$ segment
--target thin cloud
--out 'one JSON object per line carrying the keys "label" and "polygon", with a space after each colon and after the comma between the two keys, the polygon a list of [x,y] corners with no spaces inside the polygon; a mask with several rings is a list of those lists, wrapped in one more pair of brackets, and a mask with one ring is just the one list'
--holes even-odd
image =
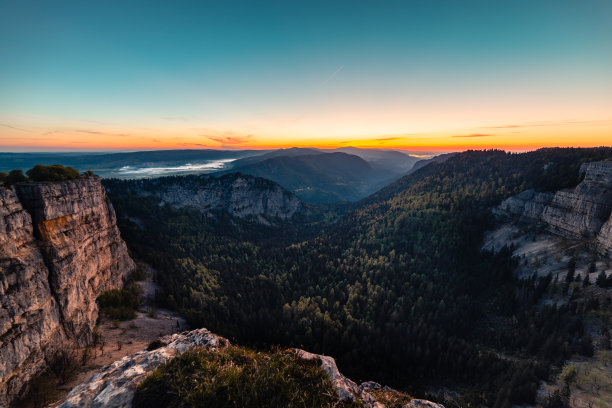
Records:
{"label": "thin cloud", "polygon": [[76,130],[76,132],[81,133],[91,134],[98,135],[102,135],[106,134],[106,133],[98,131],[84,130]]}
{"label": "thin cloud", "polygon": [[190,118],[186,117],[163,117],[162,120],[171,121],[186,121],[190,120]]}
{"label": "thin cloud", "polygon": [[403,140],[407,138],[403,136],[394,136],[392,137],[385,137],[377,138],[374,140],[381,141],[386,141]]}
{"label": "thin cloud", "polygon": [[75,130],[75,132],[80,133],[96,135],[111,136],[118,136],[122,137],[126,136],[130,136],[129,134],[119,133],[106,132],[89,130],[85,129],[78,129],[80,130]]}
{"label": "thin cloud", "polygon": [[8,128],[25,132],[32,133],[31,131],[17,127],[11,125],[0,123],[0,126],[7,128]]}
{"label": "thin cloud", "polygon": [[29,140],[36,141],[40,140],[39,138],[35,137],[2,137],[2,140],[5,141],[15,140],[18,141],[24,141]]}
{"label": "thin cloud", "polygon": [[472,138],[487,137],[496,136],[492,134],[468,134],[466,135],[455,135],[451,137],[456,138]]}
{"label": "thin cloud", "polygon": [[248,142],[252,139],[252,135],[240,136],[209,136],[203,135],[213,141],[219,143],[223,145],[237,145]]}
{"label": "thin cloud", "polygon": [[597,126],[604,126],[612,123],[612,120],[567,120],[565,121],[537,122],[518,124],[512,124],[493,126],[484,126],[480,128],[485,129],[502,129],[525,128],[539,127],[558,126],[588,125]]}
{"label": "thin cloud", "polygon": [[342,65],[327,78],[323,83],[324,84],[328,82],[338,73],[344,68],[344,65]]}
{"label": "thin cloud", "polygon": [[130,134],[122,133],[116,133],[108,132],[96,131],[85,129],[78,129],[74,130],[53,130],[42,133],[42,135],[48,135],[72,133],[73,132],[93,135],[106,136],[113,136],[124,137],[131,136]]}
{"label": "thin cloud", "polygon": [[523,125],[502,125],[500,126],[485,126],[481,128],[484,129],[503,129],[518,128],[527,127]]}

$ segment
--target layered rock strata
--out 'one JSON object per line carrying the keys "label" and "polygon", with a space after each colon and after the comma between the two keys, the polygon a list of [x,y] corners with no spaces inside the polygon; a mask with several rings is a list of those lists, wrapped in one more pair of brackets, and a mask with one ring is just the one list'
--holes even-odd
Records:
{"label": "layered rock strata", "polygon": [[[142,351],[126,357],[96,372],[89,380],[74,388],[60,408],[111,408],[116,407],[131,408],[137,385],[160,365],[192,347],[208,347],[215,349],[229,345],[229,341],[210,332],[206,329],[198,329],[188,332],[165,336],[160,339],[160,347],[154,350]],[[321,367],[328,375],[339,399],[343,400],[360,401],[364,408],[385,408],[383,404],[377,401],[367,390],[381,386],[371,382],[358,385],[340,373],[334,359],[330,357],[309,353],[303,350],[296,349],[295,351],[299,357],[307,360],[316,359],[321,360]],[[423,400],[414,400],[406,405],[407,408],[416,407],[445,408],[441,405]]]}
{"label": "layered rock strata", "polygon": [[98,315],[96,299],[103,290],[120,287],[122,279],[135,267],[115,223],[115,214],[98,177],[88,177],[73,181],[57,183],[31,183],[17,185],[15,189],[0,189],[0,406],[5,406],[19,393],[30,378],[45,368],[52,361],[54,352],[64,347],[84,344],[89,341]]}
{"label": "layered rock strata", "polygon": [[508,215],[522,222],[539,223],[552,233],[571,239],[591,239],[604,252],[612,253],[612,162],[593,162],[583,164],[580,169],[580,173],[585,177],[575,188],[551,193],[528,190],[504,200],[496,210],[497,213]]}
{"label": "layered rock strata", "polygon": [[270,218],[288,219],[297,214],[304,214],[308,213],[306,206],[297,196],[271,181],[253,176],[236,173],[232,173],[219,177],[215,177],[206,175],[162,178],[157,179],[122,181],[127,189],[131,192],[141,196],[154,197],[159,199],[159,205],[167,204],[177,208],[188,208],[195,209],[208,214],[215,211],[224,211],[238,218],[252,218],[261,223],[268,224]]}

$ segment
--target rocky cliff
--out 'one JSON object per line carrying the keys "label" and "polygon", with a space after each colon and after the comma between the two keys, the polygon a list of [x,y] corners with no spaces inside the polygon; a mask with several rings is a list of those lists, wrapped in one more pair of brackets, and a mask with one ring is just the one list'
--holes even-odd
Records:
{"label": "rocky cliff", "polygon": [[[228,346],[229,341],[210,332],[206,329],[198,329],[192,331],[166,336],[160,339],[160,347],[150,351],[145,350],[126,357],[98,371],[87,381],[74,388],[60,408],[89,408],[118,407],[127,408],[131,407],[137,385],[148,375],[154,371],[157,367],[189,349],[195,347],[209,347],[214,350]],[[368,382],[358,385],[340,373],[333,358],[309,353],[303,350],[295,349],[298,357],[307,360],[317,359],[321,361],[321,367],[326,373],[331,381],[339,400],[359,401],[364,408],[384,408],[385,406],[374,397],[371,391],[382,388],[379,384]],[[429,401],[413,399],[402,408],[445,408]],[[394,391],[385,387],[385,390]]]}
{"label": "rocky cliff", "polygon": [[306,206],[297,196],[271,181],[257,177],[235,173],[217,177],[205,175],[196,176],[168,177],[155,179],[139,180],[111,181],[106,182],[107,188],[112,189],[123,189],[141,196],[154,197],[159,200],[159,205],[169,204],[177,208],[192,208],[207,213],[218,211],[225,211],[234,216],[241,218],[252,218],[261,223],[268,224],[268,218],[288,219],[297,214],[307,213]]}
{"label": "rocky cliff", "polygon": [[77,180],[58,183],[26,183],[17,185],[14,189],[0,189],[0,406],[6,406],[12,397],[18,394],[30,378],[49,364],[56,350],[71,345],[88,343],[98,315],[96,298],[104,290],[120,286],[125,275],[134,268],[115,223],[115,214],[98,177],[88,177]]}
{"label": "rocky cliff", "polygon": [[579,170],[584,179],[573,189],[561,190],[553,193],[528,190],[504,200],[496,210],[497,213],[507,215],[524,222],[539,223],[549,231],[555,234],[572,239],[591,239],[603,252],[612,252],[612,162],[593,162],[583,164]]}

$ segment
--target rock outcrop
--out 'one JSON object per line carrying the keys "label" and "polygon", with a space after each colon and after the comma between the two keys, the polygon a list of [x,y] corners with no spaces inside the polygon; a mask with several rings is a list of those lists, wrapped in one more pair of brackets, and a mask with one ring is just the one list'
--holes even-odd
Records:
{"label": "rock outcrop", "polygon": [[603,225],[598,235],[596,240],[599,250],[608,256],[612,258],[612,214],[610,219]]}
{"label": "rock outcrop", "polygon": [[575,188],[551,193],[528,190],[504,200],[495,211],[500,214],[504,214],[523,222],[538,223],[544,226],[550,232],[571,239],[592,239],[601,250],[612,253],[612,162],[593,162],[583,164],[579,172],[585,177]]}
{"label": "rock outcrop", "polygon": [[[130,408],[138,384],[159,366],[192,347],[209,347],[216,349],[229,345],[229,341],[210,332],[206,329],[198,329],[188,332],[165,336],[160,339],[160,347],[149,351],[145,350],[126,357],[98,371],[87,381],[74,388],[59,408],[113,408],[117,407]],[[364,408],[385,408],[383,404],[379,402],[367,391],[373,388],[371,384],[375,384],[375,388],[381,386],[371,382],[358,385],[340,373],[334,359],[330,357],[310,353],[299,349],[294,350],[299,357],[308,360],[317,359],[321,361],[321,367],[327,374],[340,400],[360,401]],[[423,400],[412,400],[405,407],[445,408],[442,405]]]}
{"label": "rock outcrop", "polygon": [[68,396],[66,401],[60,405],[60,408],[81,408],[130,407],[138,384],[149,374],[159,366],[181,353],[192,347],[205,346],[217,349],[225,340],[205,329],[199,329],[184,333],[165,336],[160,339],[160,347],[151,351],[144,350],[122,359],[98,371],[87,381],[74,388]]}
{"label": "rock outcrop", "polygon": [[98,177],[88,177],[77,180],[58,183],[26,183],[17,185],[14,189],[0,189],[0,406],[4,406],[19,393],[30,378],[43,369],[52,361],[54,353],[62,348],[89,342],[98,314],[96,298],[104,290],[121,286],[122,278],[135,267],[115,223],[115,214]]}
{"label": "rock outcrop", "polygon": [[268,180],[238,173],[233,173],[218,177],[206,175],[134,180],[112,181],[105,182],[110,190],[121,188],[141,196],[158,198],[160,205],[168,204],[176,208],[193,208],[208,214],[215,211],[225,211],[238,218],[251,218],[261,223],[268,224],[270,218],[288,219],[297,214],[304,214],[308,212],[304,203],[294,194],[284,189],[280,185]]}

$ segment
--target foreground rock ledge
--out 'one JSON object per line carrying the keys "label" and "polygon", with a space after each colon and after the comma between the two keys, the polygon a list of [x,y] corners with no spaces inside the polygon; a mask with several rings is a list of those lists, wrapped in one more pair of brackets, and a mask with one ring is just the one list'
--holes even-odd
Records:
{"label": "foreground rock ledge", "polygon": [[[157,367],[189,349],[195,347],[208,347],[215,349],[230,344],[227,340],[210,332],[206,329],[199,329],[191,331],[165,336],[160,339],[161,347],[151,351],[144,350],[127,357],[99,370],[87,381],[72,390],[65,401],[61,404],[59,408],[74,408],[131,407],[133,398],[138,384]],[[333,358],[309,353],[303,350],[295,349],[298,356],[304,359],[320,359],[322,368],[328,375],[339,398],[343,400],[362,400],[362,406],[368,408],[385,408],[383,404],[378,401],[367,391],[380,386],[371,382],[358,385],[340,373]],[[414,399],[403,408],[444,408],[442,405],[423,400]]]}

